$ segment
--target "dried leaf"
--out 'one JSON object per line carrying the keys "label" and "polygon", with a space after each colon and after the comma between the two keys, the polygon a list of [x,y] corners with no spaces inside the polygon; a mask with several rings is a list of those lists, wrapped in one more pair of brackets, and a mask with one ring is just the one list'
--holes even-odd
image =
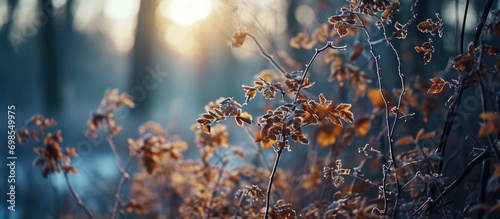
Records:
{"label": "dried leaf", "polygon": [[431,61],[432,57],[432,54],[435,50],[432,44],[433,43],[431,39],[430,38],[428,42],[424,42],[421,46],[415,46],[414,49],[419,53],[424,53],[424,64],[426,64]]}
{"label": "dried leaf", "polygon": [[210,134],[211,130],[211,126],[209,125],[203,125],[202,128],[203,126],[203,131],[208,134]]}
{"label": "dried leaf", "polygon": [[78,156],[77,152],[76,154],[76,150],[73,146],[73,148],[66,148],[66,155],[71,157]]}
{"label": "dried leaf", "polygon": [[417,138],[417,142],[418,141],[426,139],[433,138],[435,135],[435,131],[430,132],[426,133],[421,136],[419,137],[421,138]]}
{"label": "dried leaf", "polygon": [[415,143],[415,138],[414,140],[413,136],[409,135],[404,137],[403,137],[397,140],[395,144],[396,146],[400,145],[404,145],[411,144]]}
{"label": "dried leaf", "polygon": [[[370,100],[375,108],[380,109],[385,109],[385,103],[383,98],[379,90],[380,89],[373,88],[368,90],[368,94],[367,95]],[[394,105],[394,101],[391,95],[385,90],[381,91],[384,95],[385,99],[388,103],[388,107],[389,109],[393,107]]]}
{"label": "dried leaf", "polygon": [[429,80],[433,83],[427,92],[427,93],[436,94],[442,92],[443,89],[447,82],[440,78],[433,78]]}
{"label": "dried leaf", "polygon": [[496,134],[500,133],[500,116],[494,113],[488,112],[484,113],[483,112],[480,116],[481,119],[485,120],[485,122],[481,127],[478,133],[479,137],[483,137],[487,136],[491,134]]}
{"label": "dried leaf", "polygon": [[354,125],[355,129],[357,135],[363,137],[369,132],[371,125],[371,123],[369,117],[362,117],[364,118],[357,119]]}
{"label": "dried leaf", "polygon": [[342,130],[343,129],[339,126],[335,125],[323,125],[325,126],[320,126],[316,131],[315,136],[316,134],[316,140],[317,144],[321,147],[324,147],[335,144],[338,136],[341,134]]}
{"label": "dried leaf", "polygon": [[357,40],[354,44],[354,48],[350,54],[349,61],[351,63],[357,59],[362,53],[364,48],[362,44],[358,41]]}
{"label": "dried leaf", "polygon": [[230,45],[234,47],[238,47],[242,46],[246,38],[247,34],[248,33],[238,31],[232,36],[231,40]]}

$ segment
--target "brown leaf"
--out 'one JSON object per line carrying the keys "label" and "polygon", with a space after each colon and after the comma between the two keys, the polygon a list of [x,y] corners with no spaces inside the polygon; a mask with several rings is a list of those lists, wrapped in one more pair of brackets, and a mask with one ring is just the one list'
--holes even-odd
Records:
{"label": "brown leaf", "polygon": [[435,50],[432,44],[433,43],[431,39],[430,38],[428,42],[424,42],[421,46],[415,46],[414,49],[419,53],[424,53],[424,64],[426,64],[431,61],[432,57],[432,54]]}
{"label": "brown leaf", "polygon": [[[368,90],[368,94],[367,95],[368,97],[371,101],[374,107],[380,109],[384,109],[385,107],[385,103],[383,98],[379,90],[380,89],[373,88]],[[384,95],[385,99],[388,103],[388,107],[389,109],[393,107],[394,105],[394,101],[391,95],[385,90],[381,91]]]}
{"label": "brown leaf", "polygon": [[415,141],[413,137],[414,136],[409,135],[404,137],[403,137],[397,140],[395,144],[396,146],[399,145],[404,145],[411,144],[415,143]]}
{"label": "brown leaf", "polygon": [[341,123],[340,119],[335,116],[328,116],[328,117],[332,124],[340,126],[342,126],[342,121]]}
{"label": "brown leaf", "polygon": [[422,127],[417,134],[415,138],[416,141],[419,141],[420,139],[424,134],[424,130]]}
{"label": "brown leaf", "polygon": [[299,32],[296,36],[291,38],[290,41],[290,46],[297,49],[303,48],[306,49],[311,49],[317,43],[316,39],[303,32]]}
{"label": "brown leaf", "polygon": [[346,103],[343,103],[339,104],[336,108],[336,110],[344,111],[348,111],[351,107],[351,104]]}
{"label": "brown leaf", "polygon": [[440,78],[433,78],[429,80],[433,83],[427,92],[427,93],[436,94],[442,92],[443,89],[446,83],[447,82]]}
{"label": "brown leaf", "polygon": [[351,63],[357,59],[362,53],[364,48],[362,44],[358,41],[357,40],[354,44],[354,48],[350,54],[349,62]]}
{"label": "brown leaf", "polygon": [[354,125],[357,136],[358,135],[362,137],[363,137],[369,132],[371,125],[371,123],[369,117],[362,117],[364,118],[357,119]]}
{"label": "brown leaf", "polygon": [[234,47],[238,47],[242,46],[246,38],[247,34],[248,33],[238,31],[232,36],[231,40],[230,45]]}
{"label": "brown leaf", "polygon": [[76,150],[73,146],[73,148],[66,148],[66,155],[71,157],[78,156],[77,152],[76,154]]}
{"label": "brown leaf", "polygon": [[491,134],[496,134],[500,133],[500,116],[494,113],[488,112],[484,113],[483,112],[480,116],[481,119],[485,120],[485,122],[481,127],[478,133],[479,137],[483,137],[487,136]]}
{"label": "brown leaf", "polygon": [[209,125],[203,125],[203,131],[208,134],[210,134],[211,130],[211,126]]}
{"label": "brown leaf", "polygon": [[326,126],[321,126],[317,129],[315,134],[316,136],[316,141],[320,147],[324,147],[335,144],[338,136],[341,134],[342,130],[343,129],[339,126],[335,125],[324,125]]}
{"label": "brown leaf", "polygon": [[418,141],[426,139],[433,138],[435,135],[435,131],[430,132],[426,133],[419,138],[418,140],[417,138]]}

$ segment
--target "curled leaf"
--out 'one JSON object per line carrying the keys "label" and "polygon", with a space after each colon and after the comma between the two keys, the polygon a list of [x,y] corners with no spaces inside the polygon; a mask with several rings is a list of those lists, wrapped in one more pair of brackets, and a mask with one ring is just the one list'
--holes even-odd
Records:
{"label": "curled leaf", "polygon": [[442,92],[442,91],[444,87],[447,82],[440,78],[433,78],[429,80],[433,83],[427,92],[427,93],[436,94]]}

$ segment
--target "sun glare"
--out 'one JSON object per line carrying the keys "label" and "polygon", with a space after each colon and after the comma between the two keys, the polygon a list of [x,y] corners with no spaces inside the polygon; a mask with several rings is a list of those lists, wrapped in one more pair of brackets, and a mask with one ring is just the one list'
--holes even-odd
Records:
{"label": "sun glare", "polygon": [[206,18],[210,13],[212,9],[212,0],[172,0],[170,3],[168,13],[171,20],[180,26],[188,26],[193,24],[197,21]]}

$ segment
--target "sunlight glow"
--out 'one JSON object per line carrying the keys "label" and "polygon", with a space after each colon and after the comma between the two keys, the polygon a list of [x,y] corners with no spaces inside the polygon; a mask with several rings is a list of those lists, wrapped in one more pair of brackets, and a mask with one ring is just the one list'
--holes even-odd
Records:
{"label": "sunlight glow", "polygon": [[212,0],[171,0],[168,11],[169,18],[179,26],[189,26],[193,24],[197,21],[205,18],[209,15],[211,11],[213,6],[212,4]]}
{"label": "sunlight glow", "polygon": [[109,0],[106,2],[105,9],[105,15],[110,18],[116,20],[124,20],[130,17],[134,12],[138,6],[139,1],[131,0]]}

